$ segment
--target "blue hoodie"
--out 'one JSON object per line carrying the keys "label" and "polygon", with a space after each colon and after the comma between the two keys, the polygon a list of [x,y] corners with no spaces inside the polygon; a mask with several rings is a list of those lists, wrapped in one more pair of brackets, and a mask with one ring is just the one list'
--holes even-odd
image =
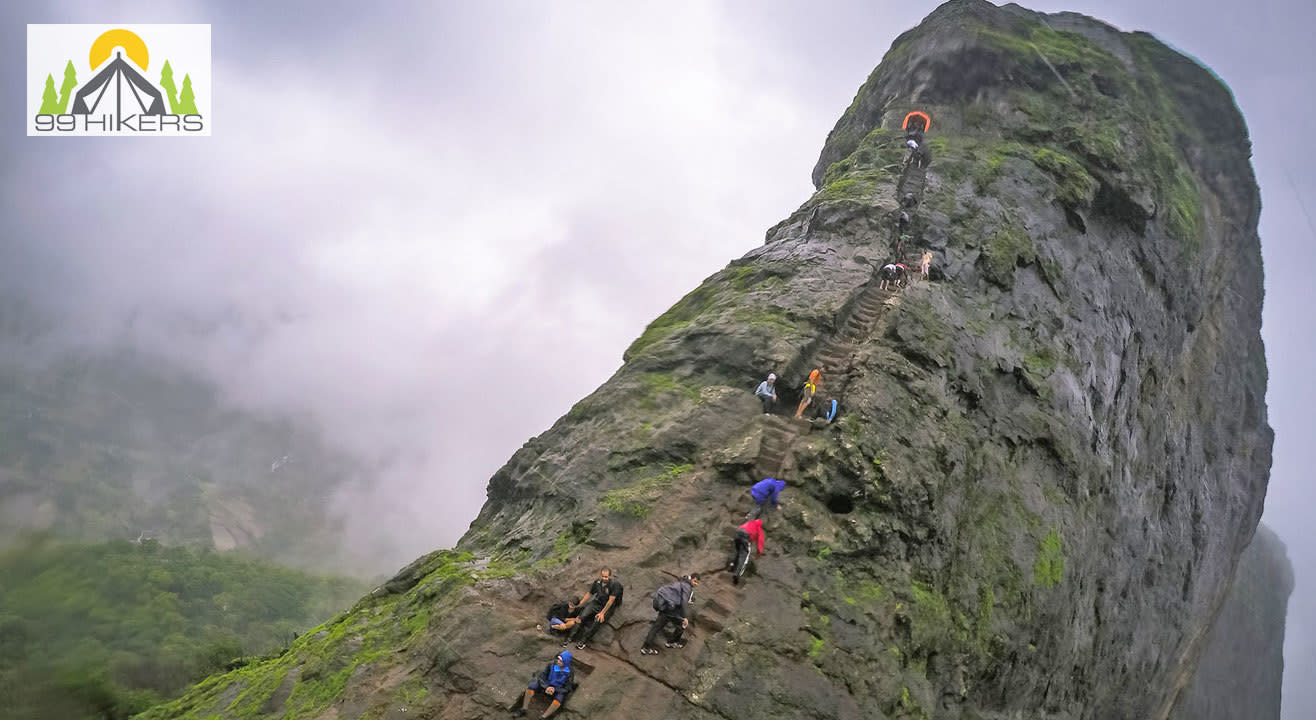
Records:
{"label": "blue hoodie", "polygon": [[563,688],[570,676],[571,672],[570,663],[573,655],[568,651],[564,651],[559,656],[563,661],[563,666],[559,668],[556,662],[550,663],[546,676],[547,681],[547,685],[556,688]]}
{"label": "blue hoodie", "polygon": [[757,504],[763,504],[770,501],[774,507],[778,507],[778,499],[779,493],[785,488],[785,482],[774,478],[767,478],[752,486],[751,491],[751,495]]}

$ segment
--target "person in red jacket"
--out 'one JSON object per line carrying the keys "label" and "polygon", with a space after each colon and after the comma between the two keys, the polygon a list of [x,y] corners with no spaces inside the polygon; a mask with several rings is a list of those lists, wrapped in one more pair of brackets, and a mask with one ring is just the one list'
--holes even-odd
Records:
{"label": "person in red jacket", "polygon": [[750,557],[751,545],[751,539],[757,546],[757,551],[760,556],[764,552],[765,534],[761,518],[756,518],[738,527],[735,537],[733,554],[728,563],[728,570],[733,573],[733,584],[738,584],[745,571]]}

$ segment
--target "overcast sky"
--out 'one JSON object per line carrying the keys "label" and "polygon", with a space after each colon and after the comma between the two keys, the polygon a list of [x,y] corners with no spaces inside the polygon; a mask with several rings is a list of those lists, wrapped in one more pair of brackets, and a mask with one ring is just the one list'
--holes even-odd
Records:
{"label": "overcast sky", "polygon": [[[121,342],[131,314],[131,342],[174,358],[219,384],[236,407],[312,417],[331,442],[382,469],[374,487],[340,498],[354,516],[353,538],[363,549],[396,540],[381,556],[396,564],[456,539],[482,504],[487,479],[512,453],[610,375],[642,327],[705,277],[762,242],[764,232],[809,197],[809,175],[827,133],[894,38],[936,7],[933,2],[670,2],[639,7],[612,2],[374,3],[327,1],[290,3],[7,2],[0,6],[0,199],[0,282],[60,305],[87,343]],[[1313,10],[1309,1],[1131,0],[1044,0],[1029,7],[1089,13],[1126,30],[1145,29],[1210,65],[1232,87],[1250,125],[1264,204],[1261,228],[1267,281],[1264,333],[1271,372],[1269,406],[1277,444],[1265,519],[1283,536],[1298,574],[1287,642],[1286,720],[1316,717],[1316,690],[1294,681],[1316,670],[1316,556],[1304,531],[1316,507],[1306,470],[1315,466],[1312,283],[1306,272],[1313,235]],[[213,24],[213,137],[204,140],[26,139],[25,24],[41,22],[122,23],[197,22]]]}

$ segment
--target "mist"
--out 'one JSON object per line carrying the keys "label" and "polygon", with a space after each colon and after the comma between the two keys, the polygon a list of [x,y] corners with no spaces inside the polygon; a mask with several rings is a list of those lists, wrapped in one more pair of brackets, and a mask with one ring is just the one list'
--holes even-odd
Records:
{"label": "mist", "polygon": [[[544,430],[619,367],[622,352],[647,323],[708,275],[762,242],[764,232],[810,196],[809,174],[828,131],[896,36],[917,23],[936,3],[848,2],[804,6],[783,2],[678,3],[639,9],[601,2],[203,4],[150,2],[7,3],[0,11],[1,87],[12,108],[0,118],[4,212],[0,235],[0,288],[26,297],[59,317],[57,335],[71,347],[131,347],[160,357],[216,385],[224,402],[243,411],[297,419],[368,471],[336,496],[352,551],[386,571],[459,537],[484,501],[487,478],[527,439]],[[1292,672],[1316,668],[1316,559],[1303,527],[1316,507],[1304,473],[1316,463],[1312,447],[1312,292],[1302,264],[1314,233],[1306,208],[1313,187],[1311,6],[1297,2],[1046,2],[1033,9],[1084,11],[1127,30],[1145,29],[1200,59],[1230,84],[1250,125],[1265,208],[1261,225],[1268,283],[1264,333],[1271,367],[1270,418],[1278,436],[1266,520],[1284,537],[1297,572],[1285,652]],[[214,136],[206,139],[24,138],[25,23],[126,21],[212,23]],[[1316,690],[1286,683],[1285,718],[1316,716]]]}

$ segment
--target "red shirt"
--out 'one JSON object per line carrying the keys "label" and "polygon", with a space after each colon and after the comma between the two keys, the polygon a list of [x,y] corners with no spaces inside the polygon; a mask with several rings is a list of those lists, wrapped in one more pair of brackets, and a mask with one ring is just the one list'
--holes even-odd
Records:
{"label": "red shirt", "polygon": [[758,554],[762,554],[764,550],[765,536],[762,526],[762,519],[756,519],[739,526],[739,529],[744,530],[748,533],[751,539],[756,542]]}

